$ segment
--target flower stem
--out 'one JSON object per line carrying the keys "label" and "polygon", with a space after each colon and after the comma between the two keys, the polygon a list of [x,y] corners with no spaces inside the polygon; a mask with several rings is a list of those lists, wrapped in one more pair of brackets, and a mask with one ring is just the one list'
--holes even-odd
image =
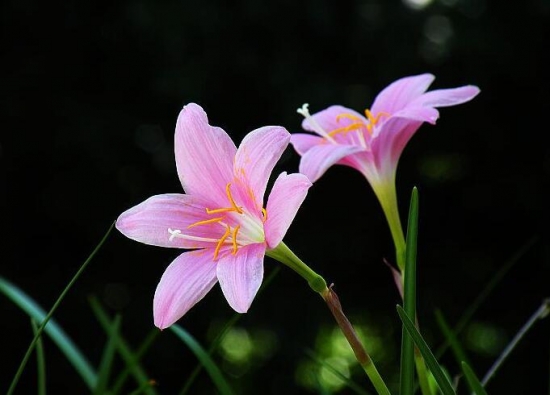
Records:
{"label": "flower stem", "polygon": [[374,363],[366,351],[358,337],[356,332],[351,323],[346,316],[343,311],[338,297],[331,287],[321,293],[321,295],[325,301],[353,351],[357,360],[368,376],[379,395],[391,395],[385,383],[379,373]]}
{"label": "flower stem", "polygon": [[366,351],[357,335],[352,325],[343,312],[341,305],[337,296],[332,287],[328,288],[325,279],[315,272],[294,254],[282,241],[276,248],[267,251],[266,254],[291,268],[306,280],[312,289],[321,295],[327,304],[336,321],[353,351],[357,360],[369,378],[379,395],[391,395],[385,383],[379,373],[374,363]]}

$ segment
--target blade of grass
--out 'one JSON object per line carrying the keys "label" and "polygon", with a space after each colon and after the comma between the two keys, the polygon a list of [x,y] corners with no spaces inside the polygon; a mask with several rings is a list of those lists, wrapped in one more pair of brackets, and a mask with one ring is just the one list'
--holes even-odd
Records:
{"label": "blade of grass", "polygon": [[210,356],[194,338],[184,329],[176,324],[174,324],[169,329],[173,331],[191,350],[199,360],[209,374],[216,387],[220,394],[225,395],[233,395],[233,392],[224,377],[221,371],[211,358]]}
{"label": "blade of grass", "polygon": [[[408,219],[405,256],[405,271],[403,272],[404,286],[404,309],[409,317],[416,317],[416,262],[418,231],[418,216],[419,212],[418,191],[416,187],[412,191]],[[414,355],[414,343],[412,339],[408,334],[403,323],[402,333],[401,356],[400,381],[400,395],[413,395],[414,391],[415,358]]]}
{"label": "blade of grass", "polygon": [[[55,321],[56,320],[50,318],[47,326],[39,326],[31,344],[13,379],[7,394],[12,394],[27,362],[40,336],[39,332],[41,327],[46,334],[51,338],[79,374],[90,390],[94,388],[97,378],[95,370],[87,359],[71,339]],[[2,293],[28,315],[37,322],[44,322],[47,316],[46,312],[30,297],[17,287],[4,278],[0,277],[0,292]]]}
{"label": "blade of grass", "polygon": [[121,320],[121,316],[117,313],[111,325],[110,332],[115,334],[115,336],[109,336],[105,347],[103,353],[99,367],[97,385],[93,392],[94,395],[104,395],[107,390],[110,375],[116,351],[116,342],[120,330]]}
{"label": "blade of grass", "polygon": [[[231,328],[235,325],[242,315],[243,314],[235,313],[231,318],[218,333],[215,338],[210,345],[208,349],[208,354],[211,355],[216,351],[223,337],[227,332]],[[184,386],[180,391],[179,395],[186,395],[194,382],[202,370],[204,366],[199,362],[194,369],[186,381]],[[281,266],[276,266],[274,270],[269,274],[263,282],[258,292],[259,296],[265,288],[271,283],[281,270]]]}
{"label": "blade of grass", "polygon": [[156,390],[151,386],[155,383],[148,378],[144,370],[142,369],[132,351],[122,336],[118,333],[112,330],[113,326],[110,319],[99,302],[96,297],[92,296],[89,300],[90,305],[99,322],[103,329],[109,337],[114,337],[117,351],[122,358],[126,365],[131,367],[131,372],[135,379],[140,389],[143,389],[144,392],[149,395],[157,395]]}
{"label": "blade of grass", "polygon": [[[31,354],[46,325],[68,292],[102,246],[108,237],[114,227],[115,223],[113,222],[99,243],[81,266],[60,295],[48,313],[43,319],[38,329],[36,334],[31,342],[23,359],[14,377],[8,390],[7,395],[11,395],[15,389],[20,377]],[[91,381],[91,377],[87,368],[83,371],[78,370],[85,367],[80,363],[73,366],[77,369],[91,390],[95,385],[95,377],[93,377],[94,381]],[[73,358],[68,360],[73,362]]]}
{"label": "blade of grass", "polygon": [[467,382],[472,392],[476,395],[488,395],[486,391],[483,387],[477,376],[467,363],[464,361],[462,361],[461,366]]}
{"label": "blade of grass", "polygon": [[[42,338],[40,337],[36,345],[37,367],[37,385],[38,389],[37,391],[38,395],[46,395],[46,376],[45,361],[45,357]],[[38,325],[35,320],[31,318],[31,325],[35,336],[38,331]]]}
{"label": "blade of grass", "polygon": [[[505,262],[495,274],[492,274],[486,286],[464,312],[458,322],[453,329],[456,336],[458,336],[470,321],[473,316],[496,287],[508,273],[533,246],[539,240],[539,236],[534,236],[519,248],[520,249],[509,259]],[[438,358],[442,356],[449,346],[449,343],[445,342],[437,349],[436,354]]]}
{"label": "blade of grass", "polygon": [[487,384],[509,355],[522,339],[538,320],[546,317],[550,312],[550,298],[543,300],[541,305],[531,316],[514,337],[491,367],[482,380],[482,385],[486,386]]}
{"label": "blade of grass", "polygon": [[351,379],[347,377],[343,374],[337,369],[328,363],[317,356],[313,351],[309,350],[305,350],[305,353],[315,362],[320,366],[324,367],[336,376],[349,388],[356,393],[360,395],[369,395],[370,393],[364,390],[360,385],[356,383]]}
{"label": "blade of grass", "polygon": [[161,332],[157,328],[153,328],[149,333],[139,348],[134,354],[134,362],[130,366],[127,362],[124,369],[118,376],[115,382],[110,391],[110,395],[116,395],[120,393],[126,381],[132,372],[133,365],[141,360],[141,359],[149,349]]}
{"label": "blade of grass", "polygon": [[462,361],[471,364],[464,350],[454,332],[450,327],[445,318],[442,312],[436,308],[435,313],[436,320],[442,332],[445,337],[447,343],[449,344],[457,362],[460,364]]}
{"label": "blade of grass", "polygon": [[397,305],[397,311],[400,318],[409,334],[413,339],[420,352],[438,384],[439,387],[443,395],[456,395],[456,394],[449,380],[430,349],[413,323],[401,306]]}

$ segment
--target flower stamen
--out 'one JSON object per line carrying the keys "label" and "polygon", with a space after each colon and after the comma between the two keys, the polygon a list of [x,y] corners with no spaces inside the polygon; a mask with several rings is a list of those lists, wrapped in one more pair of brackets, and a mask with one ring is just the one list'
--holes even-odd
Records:
{"label": "flower stamen", "polygon": [[240,228],[240,225],[237,225],[234,229],[232,235],[232,242],[233,248],[232,253],[234,256],[237,252],[238,247],[237,242],[237,235]]}
{"label": "flower stamen", "polygon": [[268,217],[267,210],[264,208],[261,209],[261,210],[263,218],[262,221],[264,224],[267,221]]}
{"label": "flower stamen", "polygon": [[191,224],[187,227],[188,229],[199,225],[203,225],[213,223],[217,223],[223,220],[225,218],[223,217],[218,217],[210,219],[199,221]]}
{"label": "flower stamen", "polygon": [[226,212],[231,212],[235,211],[239,213],[239,214],[243,214],[243,212],[241,208],[237,206],[232,196],[230,188],[232,183],[228,183],[226,186],[226,193],[230,203],[231,203],[231,207],[225,208],[214,209],[210,209],[206,208],[207,215],[208,214],[210,214]]}
{"label": "flower stamen", "polygon": [[223,244],[232,231],[228,225],[226,228],[226,230],[222,236],[218,241],[217,245],[214,251],[214,260],[216,260],[218,256],[220,250]]}

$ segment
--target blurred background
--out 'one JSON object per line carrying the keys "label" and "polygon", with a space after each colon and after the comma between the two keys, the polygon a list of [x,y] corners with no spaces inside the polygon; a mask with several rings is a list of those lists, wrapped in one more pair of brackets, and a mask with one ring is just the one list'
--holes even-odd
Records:
{"label": "blurred background", "polygon": [[[453,326],[503,267],[510,267],[468,323],[460,337],[478,374],[483,375],[522,325],[550,293],[550,267],[547,238],[550,150],[546,142],[546,117],[550,111],[550,87],[548,45],[550,38],[550,1],[416,0],[202,1],[77,1],[51,2],[7,0],[2,6],[2,130],[0,134],[0,274],[48,309],[121,212],[155,194],[182,191],[174,165],[173,136],[177,114],[184,104],[195,101],[207,110],[211,124],[223,127],[238,143],[247,132],[264,125],[283,125],[291,132],[300,132],[302,118],[295,110],[307,101],[313,113],[335,103],[361,111],[370,106],[378,91],[400,77],[428,72],[436,76],[432,89],[476,84],[482,93],[468,104],[442,109],[437,126],[424,125],[410,142],[399,163],[397,184],[403,220],[406,216],[412,186],[418,186],[420,197],[420,229],[418,253],[418,309],[422,331],[434,350],[444,342],[433,313],[439,308]],[[368,184],[356,170],[335,166],[314,185],[284,240],[297,254],[335,286],[346,312],[357,326],[383,376],[393,387],[398,381],[400,325],[394,306],[401,301],[383,259],[394,261],[393,245],[383,214]],[[357,368],[325,305],[298,276],[284,266],[222,341],[215,357],[238,394],[288,394],[349,393],[340,380],[308,356],[313,353],[369,390],[370,384]],[[89,306],[89,296],[97,297],[110,314],[121,313],[123,335],[135,350],[152,329],[152,296],[160,276],[179,251],[142,245],[127,239],[115,230],[54,316],[96,367],[107,338]],[[487,388],[491,394],[541,394],[549,392],[550,326],[548,319],[534,326]],[[171,331],[161,332],[142,362],[161,394],[177,394],[198,361]],[[7,387],[33,335],[28,316],[1,295],[0,391]],[[217,287],[179,322],[206,347],[233,314]],[[87,393],[86,387],[52,342],[45,340],[49,393]],[[33,357],[18,387],[19,393],[35,393],[36,368]],[[290,147],[273,173],[298,171],[299,158]],[[202,372],[190,391],[195,394],[216,393],[210,378]],[[453,375],[460,370],[449,351],[440,358]],[[266,258],[266,276],[280,265]]]}

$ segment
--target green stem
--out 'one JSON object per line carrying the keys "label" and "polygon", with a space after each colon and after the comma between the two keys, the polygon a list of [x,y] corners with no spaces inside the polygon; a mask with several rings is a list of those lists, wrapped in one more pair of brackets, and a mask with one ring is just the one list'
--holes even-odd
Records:
{"label": "green stem", "polygon": [[384,381],[380,375],[374,363],[366,351],[358,337],[351,323],[346,316],[343,311],[338,297],[331,287],[325,290],[321,295],[325,301],[354,353],[357,360],[369,378],[379,395],[391,395]]}
{"label": "green stem", "polygon": [[305,279],[313,290],[320,294],[327,304],[336,321],[353,351],[357,360],[369,378],[379,395],[390,395],[388,388],[379,373],[374,363],[363,346],[352,325],[343,312],[340,302],[336,294],[332,289],[327,287],[326,280],[315,272],[294,254],[282,241],[277,247],[266,252],[267,255],[279,261],[292,269]]}
{"label": "green stem", "polygon": [[396,258],[397,264],[402,273],[405,269],[405,254],[406,244],[403,230],[399,214],[395,182],[392,178],[392,182],[385,182],[377,185],[373,188],[381,205],[389,226],[396,252]]}

